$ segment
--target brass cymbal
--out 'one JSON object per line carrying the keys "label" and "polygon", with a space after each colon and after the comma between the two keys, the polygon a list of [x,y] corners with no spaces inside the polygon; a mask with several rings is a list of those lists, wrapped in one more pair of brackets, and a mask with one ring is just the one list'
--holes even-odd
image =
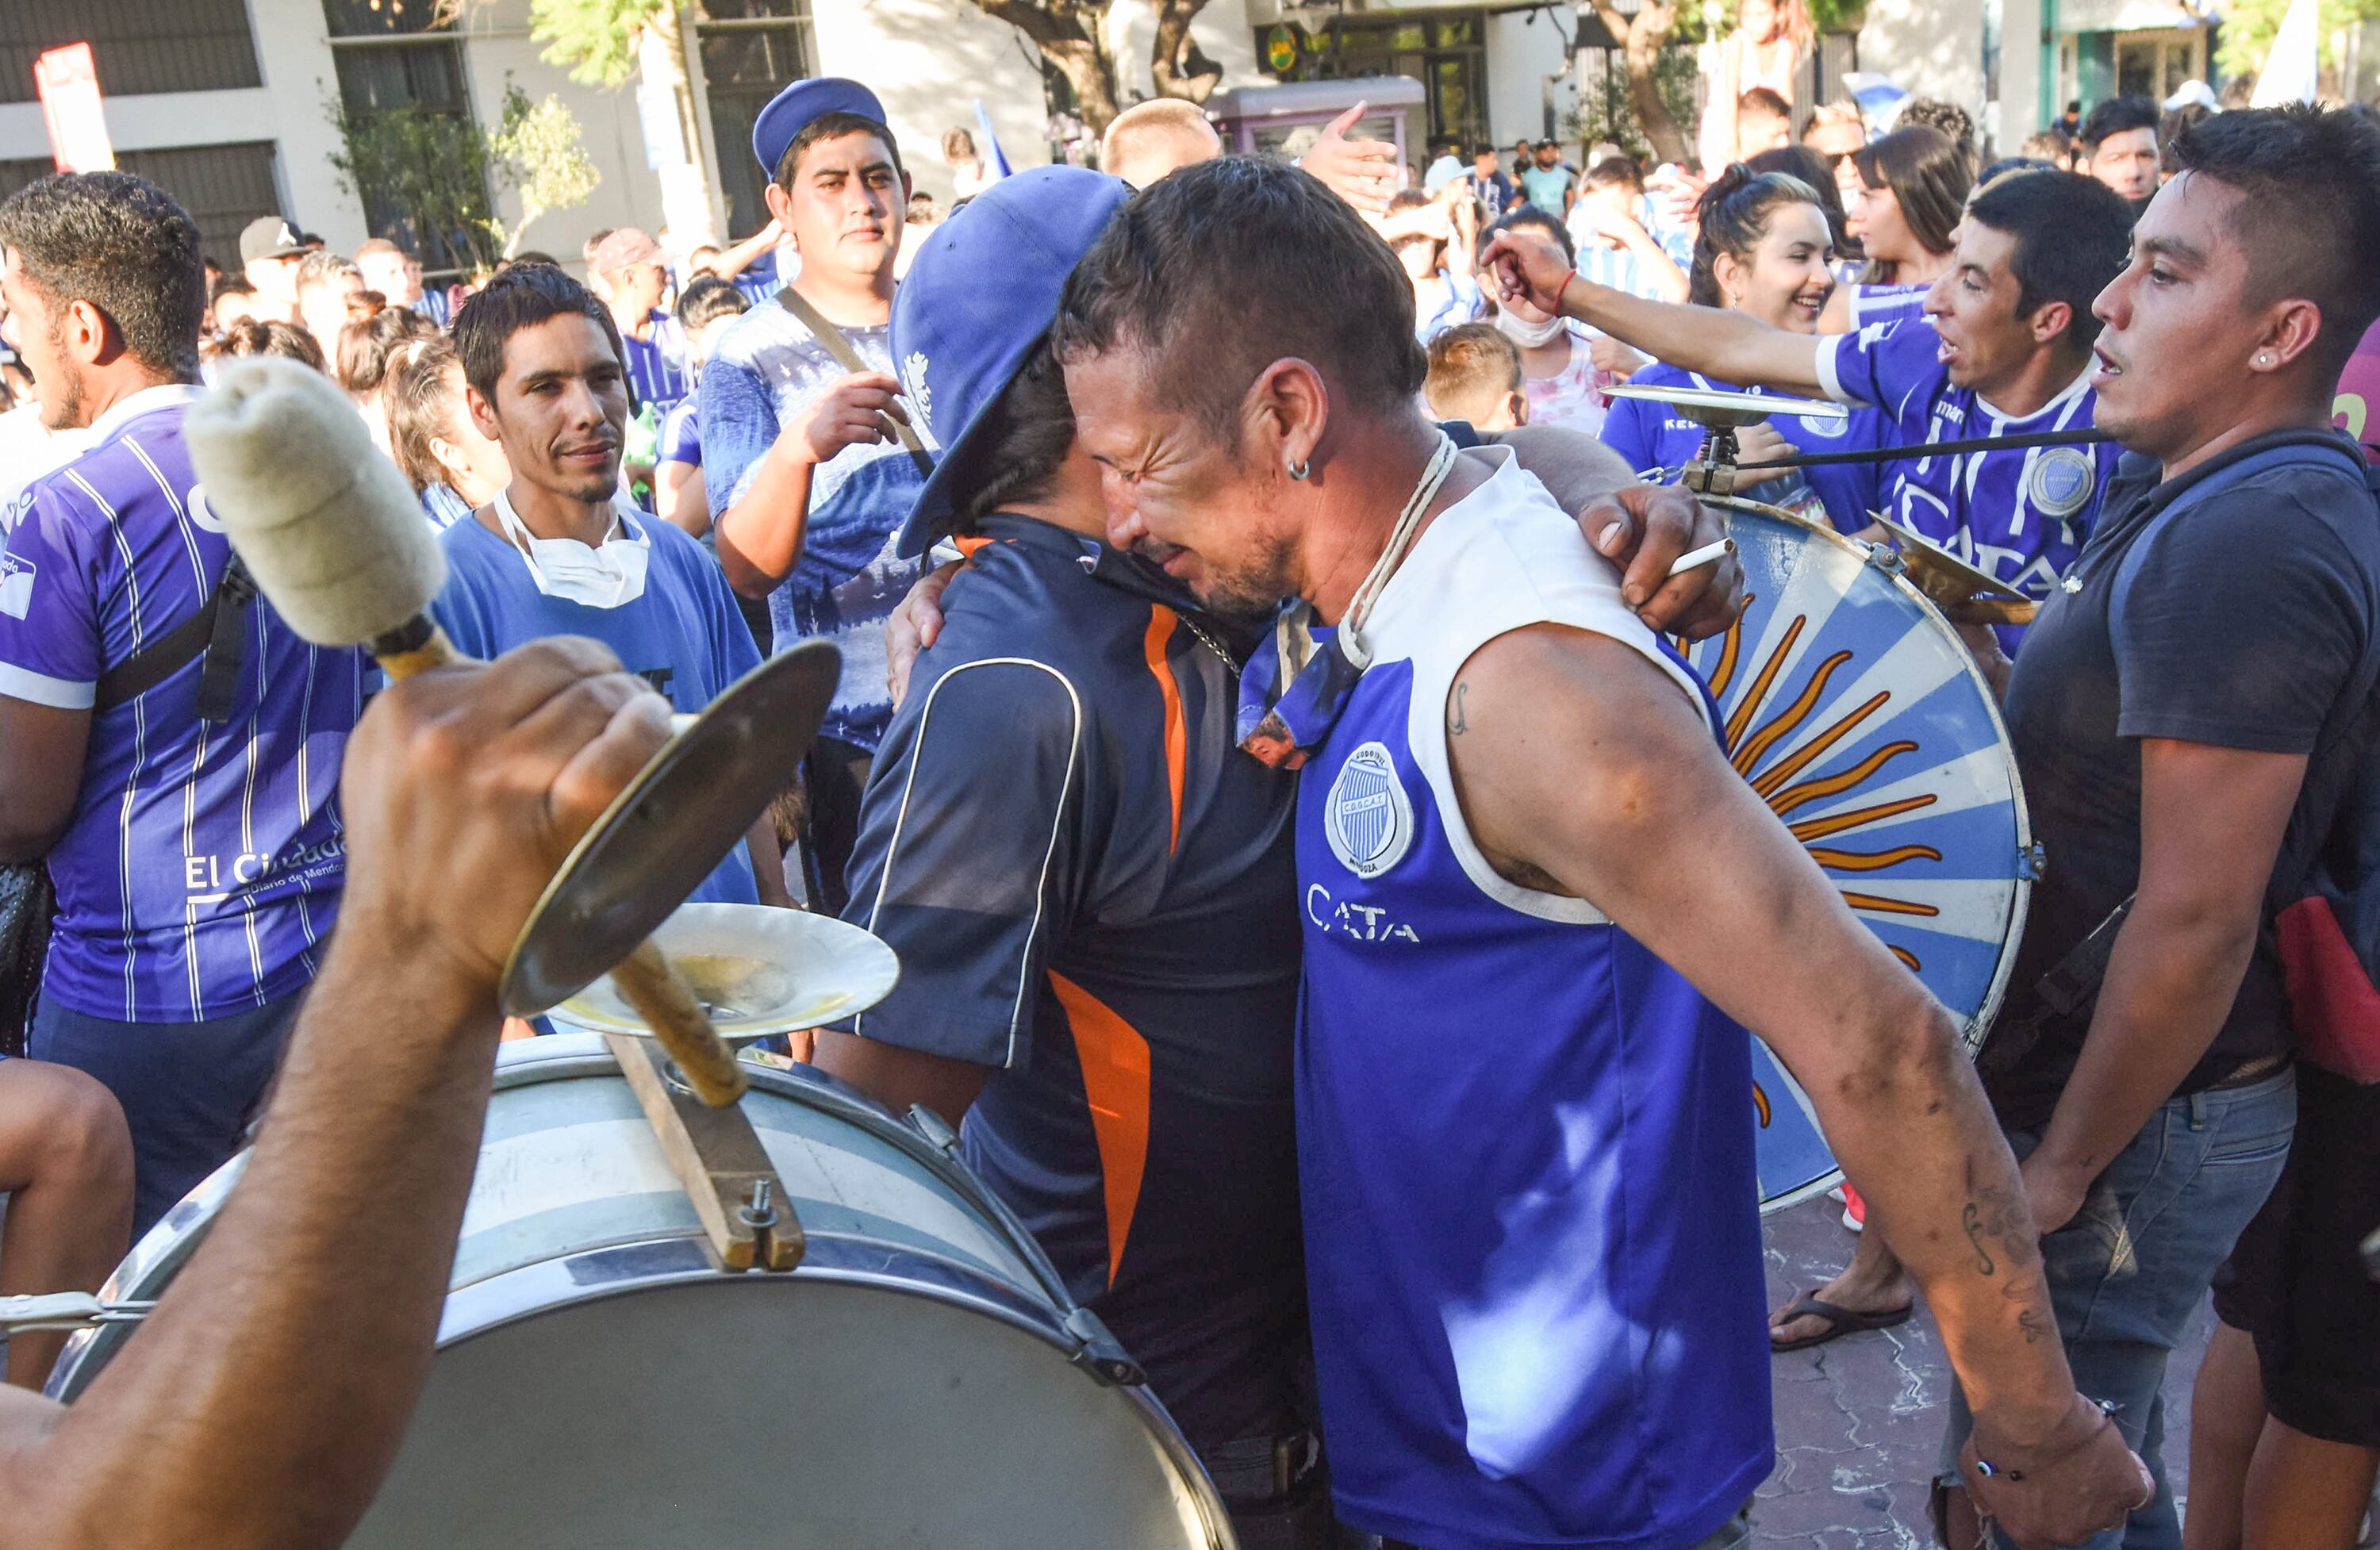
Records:
{"label": "brass cymbal", "polygon": [[1960,559],[1925,537],[1876,513],[1868,515],[1890,534],[1911,581],[1953,623],[2017,625],[2030,624],[2038,609],[2035,602]]}
{"label": "brass cymbal", "polygon": [[776,794],[789,783],[821,723],[839,679],[840,654],[831,643],[812,639],[768,660],[731,686],[666,744],[582,837],[547,888],[516,942],[504,976],[500,1003],[509,1015],[533,1016],[575,995],[617,963],[669,916],[746,835]]}
{"label": "brass cymbal", "polygon": [[[677,967],[722,1036],[732,1040],[761,1037],[809,1028],[865,1011],[888,996],[899,978],[899,963],[890,947],[868,932],[829,915],[752,904],[691,903],[682,905],[654,930],[650,938]],[[609,978],[599,978],[554,1009],[556,1017],[599,1032],[649,1035],[645,1022]]]}
{"label": "brass cymbal", "polygon": [[1643,387],[1621,383],[1603,390],[1609,396],[1656,402],[1674,407],[1684,418],[1711,430],[1734,430],[1755,424],[1774,414],[1836,419],[1848,418],[1849,411],[1843,405],[1755,392],[1741,392],[1676,386]]}

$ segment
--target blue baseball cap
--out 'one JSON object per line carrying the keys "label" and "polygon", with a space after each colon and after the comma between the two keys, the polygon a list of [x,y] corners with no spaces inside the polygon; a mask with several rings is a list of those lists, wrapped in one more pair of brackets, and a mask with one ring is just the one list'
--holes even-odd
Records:
{"label": "blue baseball cap", "polygon": [[794,139],[813,122],[830,114],[847,112],[884,124],[885,113],[878,97],[865,86],[849,79],[822,77],[795,80],[778,92],[756,116],[751,144],[766,178],[774,178],[783,157]]}
{"label": "blue baseball cap", "polygon": [[1112,176],[1067,165],[1035,168],[995,182],[931,232],[895,294],[891,343],[913,421],[937,460],[897,540],[903,557],[922,553],[947,532],[955,506],[953,488],[990,408],[1052,329],[1066,278],[1132,194],[1128,185]]}

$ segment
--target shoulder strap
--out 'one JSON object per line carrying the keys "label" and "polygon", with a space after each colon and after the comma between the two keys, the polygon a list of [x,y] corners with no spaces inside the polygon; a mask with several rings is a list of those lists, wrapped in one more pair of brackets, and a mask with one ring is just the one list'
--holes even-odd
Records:
{"label": "shoulder strap", "polygon": [[[829,321],[789,284],[777,290],[776,300],[808,329],[811,333],[846,372],[869,372],[875,369],[857,352],[839,327]],[[885,420],[916,464],[921,475],[930,475],[934,465],[911,427],[887,416]]]}
{"label": "shoulder strap", "polygon": [[235,552],[202,608],[163,637],[103,675],[96,685],[93,709],[100,712],[140,696],[202,657],[203,664],[197,709],[202,721],[225,721],[245,656],[247,603],[257,594],[254,582]]}

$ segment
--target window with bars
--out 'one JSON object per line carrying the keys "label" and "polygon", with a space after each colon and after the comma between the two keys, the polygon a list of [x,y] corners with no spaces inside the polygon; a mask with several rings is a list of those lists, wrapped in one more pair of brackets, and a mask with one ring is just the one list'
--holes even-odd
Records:
{"label": "window with bars", "polygon": [[718,158],[720,187],[727,206],[731,237],[739,238],[759,230],[770,219],[762,191],[768,180],[749,151],[754,122],[762,107],[787,84],[814,73],[816,56],[809,0],[709,0],[696,33]]}
{"label": "window with bars", "polygon": [[0,4],[0,103],[36,101],[32,62],[42,52],[75,42],[91,42],[100,87],[109,96],[252,88],[262,84],[245,0],[175,0],[168,6],[151,0],[6,0]]}
{"label": "window with bars", "polygon": [[[472,116],[461,43],[436,0],[322,0],[337,79],[340,106],[352,128],[375,123],[384,131],[404,124],[410,145],[450,144],[455,124],[468,125]],[[359,191],[369,229],[414,251],[433,274],[468,268],[472,259],[468,236],[454,223],[458,217],[485,214],[484,173],[455,172],[443,157],[430,156],[442,169],[436,176],[402,177],[384,173]],[[398,184],[419,184],[407,194]],[[468,186],[480,185],[475,199]]]}
{"label": "window with bars", "polygon": [[[238,238],[241,229],[257,216],[280,213],[274,173],[274,145],[269,141],[117,152],[118,168],[149,179],[173,195],[197,224],[205,254],[229,272],[239,270]],[[51,158],[0,162],[0,199],[55,170]]]}

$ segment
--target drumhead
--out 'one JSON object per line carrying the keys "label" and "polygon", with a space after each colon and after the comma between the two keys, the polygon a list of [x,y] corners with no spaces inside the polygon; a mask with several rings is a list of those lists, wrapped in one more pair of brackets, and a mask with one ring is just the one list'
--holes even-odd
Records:
{"label": "drumhead", "polygon": [[[1871,559],[1868,546],[1758,502],[1704,497],[1726,510],[1751,598],[1742,618],[1726,635],[1685,648],[1720,706],[1730,758],[1836,883],[1854,913],[1961,1020],[1972,1052],[1997,1011],[2013,964],[2037,863],[2012,749],[1990,688],[1949,623],[1903,576]],[[1778,1210],[1840,1181],[1803,1092],[1764,1046],[1755,1057],[1763,1209]]]}
{"label": "drumhead", "polygon": [[[709,1256],[693,1210],[600,1036],[572,1034],[504,1045],[424,1398],[352,1546],[585,1550],[591,1546],[816,1545],[849,1550],[920,1546],[1030,1550],[1068,1544],[1217,1550],[1232,1543],[1224,1512],[1189,1448],[1147,1388],[1101,1375],[1104,1332],[1074,1305],[1037,1244],[942,1144],[815,1072],[754,1066],[743,1105],[806,1231],[806,1256],[795,1272],[723,1274]],[[141,1240],[107,1285],[110,1298],[146,1301],[166,1291],[239,1179],[245,1153],[203,1183]],[[71,1401],[140,1326],[116,1323],[74,1335],[51,1380],[52,1396]]]}

